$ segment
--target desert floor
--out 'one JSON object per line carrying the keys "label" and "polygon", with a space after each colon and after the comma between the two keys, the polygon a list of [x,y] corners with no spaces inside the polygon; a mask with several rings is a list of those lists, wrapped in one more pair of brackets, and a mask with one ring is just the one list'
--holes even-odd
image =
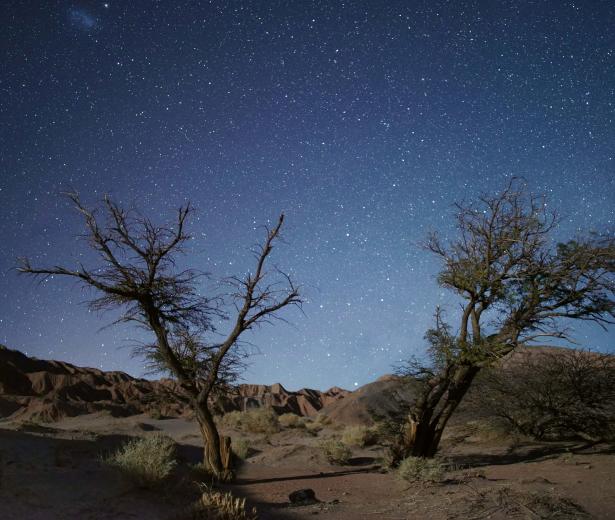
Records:
{"label": "desert floor", "polygon": [[[333,519],[425,519],[586,518],[615,519],[615,451],[612,446],[575,443],[540,443],[480,436],[470,428],[459,425],[453,427],[443,445],[443,457],[452,465],[444,482],[437,484],[410,484],[381,469],[382,447],[355,449],[349,466],[335,466],[327,463],[317,444],[337,431],[331,426],[314,436],[300,429],[289,429],[267,436],[228,432],[232,436],[250,439],[251,454],[239,469],[236,482],[226,487],[258,509],[260,519],[307,519],[316,516]],[[168,519],[176,517],[183,507],[199,495],[188,465],[199,461],[202,453],[199,432],[195,422],[180,418],[155,420],[143,415],[117,419],[103,413],[67,419],[49,425],[0,422],[0,519],[44,519]],[[137,490],[119,474],[101,463],[101,458],[132,436],[146,435],[158,430],[173,437],[180,445],[179,454],[182,461],[177,475],[162,491]],[[288,502],[289,492],[312,487],[321,503],[292,508]]]}

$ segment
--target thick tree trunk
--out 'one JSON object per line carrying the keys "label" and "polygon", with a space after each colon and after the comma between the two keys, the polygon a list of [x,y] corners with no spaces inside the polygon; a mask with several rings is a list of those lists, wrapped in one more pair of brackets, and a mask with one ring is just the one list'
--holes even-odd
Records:
{"label": "thick tree trunk", "polygon": [[204,447],[204,464],[212,473],[217,480],[226,481],[233,479],[232,462],[231,441],[230,437],[220,436],[212,415],[207,406],[207,404],[197,403],[195,407],[197,418],[203,439]]}
{"label": "thick tree trunk", "polygon": [[[417,402],[414,408],[407,418],[398,441],[392,448],[391,453],[393,466],[397,464],[404,458],[411,456],[429,458],[434,457],[437,452],[443,432],[448,421],[467,392],[480,368],[475,366],[467,365],[457,367],[453,370],[447,370],[445,386],[438,389],[435,385],[427,389],[425,393]],[[440,381],[440,385],[445,383]],[[445,392],[441,388],[446,388]]]}

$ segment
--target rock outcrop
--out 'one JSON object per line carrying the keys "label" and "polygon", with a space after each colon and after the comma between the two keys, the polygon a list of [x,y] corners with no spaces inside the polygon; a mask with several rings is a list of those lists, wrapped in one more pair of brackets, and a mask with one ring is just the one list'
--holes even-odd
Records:
{"label": "rock outcrop", "polygon": [[320,411],[326,415],[335,423],[353,425],[371,425],[378,419],[392,418],[399,415],[416,397],[418,390],[418,386],[394,375],[386,375],[371,383],[364,385],[346,396],[343,400],[336,400],[329,403]]}
{"label": "rock outcrop", "polygon": [[286,390],[280,383],[269,386],[243,384],[238,386],[236,395],[232,395],[223,400],[223,406],[225,410],[245,410],[251,408],[263,406],[270,406],[279,413],[293,413],[303,416],[314,416],[327,405],[344,398],[351,393],[336,386],[324,392],[311,389],[302,389],[296,392]]}
{"label": "rock outcrop", "polygon": [[[0,345],[0,418],[28,420],[56,421],[62,418],[108,410],[113,416],[126,416],[152,412],[164,416],[178,416],[191,414],[187,397],[178,384],[173,380],[165,379],[155,381],[135,378],[123,372],[107,372],[92,368],[86,368],[59,361],[40,360]],[[300,415],[310,416],[316,414],[325,406],[345,397],[349,392],[336,387],[325,392],[309,389],[303,389],[296,392],[288,391],[279,384],[269,386],[242,384],[237,387],[235,393],[223,399],[218,403],[225,411],[238,410],[262,406],[271,406],[279,413],[291,412]]]}

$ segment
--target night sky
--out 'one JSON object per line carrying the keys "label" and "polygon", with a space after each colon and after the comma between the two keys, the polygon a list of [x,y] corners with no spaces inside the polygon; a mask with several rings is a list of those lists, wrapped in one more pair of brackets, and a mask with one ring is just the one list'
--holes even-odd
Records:
{"label": "night sky", "polygon": [[[454,202],[501,189],[511,175],[524,176],[534,192],[545,193],[564,217],[557,237],[565,238],[591,230],[615,232],[615,4],[611,1],[299,1],[147,1],[71,2],[3,1],[0,76],[0,342],[36,356],[143,375],[143,362],[130,357],[129,344],[148,337],[132,327],[106,327],[115,316],[90,314],[82,303],[88,296],[73,281],[56,279],[39,283],[15,273],[16,257],[27,255],[37,265],[91,263],[84,244],[75,239],[83,225],[61,192],[75,187],[89,206],[106,193],[160,221],[168,221],[177,207],[190,199],[197,209],[190,228],[196,238],[185,264],[213,273],[204,291],[216,291],[215,279],[244,272],[252,263],[247,249],[262,237],[261,225],[274,222],[281,211],[286,213],[285,243],[275,250],[274,260],[304,287],[304,314],[293,310],[284,314],[290,323],[261,328],[249,337],[258,349],[244,380],[257,383],[280,382],[288,388],[362,385],[389,371],[394,363],[424,348],[423,336],[437,304],[455,306],[451,295],[436,285],[437,262],[417,245],[431,228],[450,234]],[[575,327],[580,346],[615,351],[615,331],[587,325]]]}

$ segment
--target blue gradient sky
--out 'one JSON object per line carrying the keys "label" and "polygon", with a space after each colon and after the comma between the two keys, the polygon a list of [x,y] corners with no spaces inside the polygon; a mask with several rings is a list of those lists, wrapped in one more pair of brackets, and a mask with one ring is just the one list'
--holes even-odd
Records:
{"label": "blue gradient sky", "polygon": [[[106,193],[163,221],[171,218],[176,207],[190,199],[198,210],[190,228],[196,237],[186,263],[220,277],[244,273],[250,264],[248,247],[262,237],[258,227],[287,212],[286,243],[275,252],[275,261],[305,286],[305,315],[292,310],[284,315],[292,323],[260,328],[249,338],[258,348],[245,380],[260,383],[280,382],[289,388],[341,386],[351,388],[391,371],[391,364],[423,349],[423,336],[436,305],[454,305],[451,295],[436,285],[437,262],[417,246],[430,228],[451,234],[452,202],[502,188],[510,175],[524,176],[534,192],[544,192],[564,217],[558,236],[564,238],[592,230],[613,232],[615,219],[615,8],[612,2],[523,1],[253,2],[145,2],[9,2],[5,12],[0,89],[0,241],[0,342],[34,355],[142,375],[142,361],[130,358],[129,343],[147,338],[134,328],[114,327],[99,331],[114,315],[91,315],[81,303],[88,295],[69,280],[53,280],[40,285],[11,271],[17,256],[26,255],[41,264],[89,261],[83,244],[75,239],[82,225],[60,192],[73,186],[89,205]],[[579,344],[603,350],[615,349],[615,331],[586,326],[576,327]]]}

